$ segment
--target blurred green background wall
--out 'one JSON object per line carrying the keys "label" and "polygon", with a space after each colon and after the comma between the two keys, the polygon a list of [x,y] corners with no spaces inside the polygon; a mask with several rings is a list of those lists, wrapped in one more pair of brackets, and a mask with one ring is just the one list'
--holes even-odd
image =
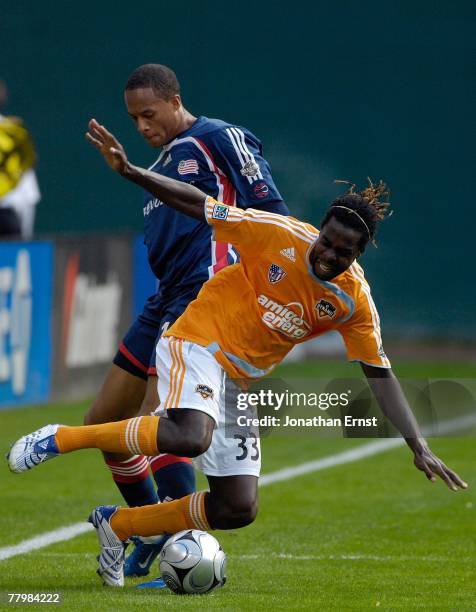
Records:
{"label": "blurred green background wall", "polygon": [[366,176],[385,179],[391,187],[395,214],[381,228],[378,249],[369,248],[363,260],[386,331],[463,339],[476,338],[476,289],[468,255],[474,251],[474,61],[474,2],[433,0],[309,2],[149,2],[31,2],[19,0],[2,4],[0,23],[1,56],[0,75],[10,87],[8,113],[22,116],[32,130],[39,152],[38,172],[43,198],[38,209],[38,233],[52,233],[64,231],[142,229],[141,193],[108,170],[83,138],[88,118],[95,117],[118,135],[134,162],[149,165],[158,155],[139,138],[125,111],[122,95],[127,75],[141,63],[158,62],[173,66],[181,82],[185,104],[192,113],[222,118],[248,127],[261,138],[280,190],[295,215],[318,224],[328,201],[340,191],[332,179],[343,178],[364,182]]}

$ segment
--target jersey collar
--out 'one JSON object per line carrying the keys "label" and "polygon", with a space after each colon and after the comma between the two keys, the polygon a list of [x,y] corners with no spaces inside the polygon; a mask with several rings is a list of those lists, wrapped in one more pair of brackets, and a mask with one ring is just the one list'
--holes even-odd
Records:
{"label": "jersey collar", "polygon": [[176,141],[188,136],[207,118],[203,116],[199,116],[193,124],[189,128],[178,134],[170,141],[162,146],[162,151],[167,151],[175,145]]}

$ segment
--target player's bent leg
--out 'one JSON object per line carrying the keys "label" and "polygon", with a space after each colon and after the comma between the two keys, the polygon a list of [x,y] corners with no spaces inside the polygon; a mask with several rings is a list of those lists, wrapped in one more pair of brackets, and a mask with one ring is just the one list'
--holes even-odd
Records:
{"label": "player's bent leg", "polygon": [[101,506],[93,511],[89,520],[96,527],[101,548],[98,573],[106,583],[115,586],[123,586],[124,564],[124,543],[135,535],[146,537],[158,534],[171,534],[187,529],[196,529],[207,531],[214,529],[232,529],[248,525],[254,520],[257,510],[257,476],[240,475],[225,477],[213,477],[209,479],[211,492],[197,492],[174,501],[134,508],[107,507]]}
{"label": "player's bent leg", "polygon": [[167,410],[167,418],[160,417],[160,426],[157,433],[157,443],[161,453],[168,453],[193,458],[205,453],[211,444],[215,423],[214,419],[209,415],[205,413],[194,409],[181,408]]}
{"label": "player's bent leg", "polygon": [[[206,518],[204,500],[208,493],[204,492],[194,493],[179,500],[135,508],[99,507],[94,510],[89,519],[97,529],[98,537],[101,549],[98,572],[103,578],[105,583],[115,586],[123,586],[124,567],[123,552],[125,541],[135,535],[146,537],[158,534],[172,534],[185,529],[211,530]],[[149,586],[161,587],[163,582],[159,579]]]}
{"label": "player's bent leg", "polygon": [[171,502],[133,508],[118,508],[110,517],[110,526],[117,538],[124,542],[133,535],[148,536],[164,533],[174,533],[186,529],[198,529],[208,531],[212,529],[232,529],[248,525],[255,519],[257,512],[257,476],[240,475],[236,476],[209,478],[211,492],[200,491]]}
{"label": "player's bent leg", "polygon": [[[203,509],[198,502],[200,498],[195,497],[191,505],[195,520],[194,527],[201,530],[220,529],[232,529],[244,527],[253,522],[257,514],[257,485],[258,477],[249,475],[239,475],[223,477],[208,477],[211,493],[203,495]],[[166,585],[161,577],[156,580],[140,584],[137,588],[162,588]],[[187,529],[185,521],[180,527]],[[196,511],[197,505],[201,512]]]}
{"label": "player's bent leg", "polygon": [[205,499],[208,493],[203,491],[194,493],[181,499],[154,505],[131,508],[125,508],[119,507],[110,520],[111,527],[119,539],[124,542],[131,537],[135,535],[146,537],[161,534],[172,534],[185,529],[193,529],[210,530],[211,526],[208,522],[205,509]]}
{"label": "player's bent leg", "polygon": [[236,475],[223,477],[207,476],[210,488],[210,493],[205,500],[205,512],[209,523],[212,529],[232,529],[239,528],[249,525],[255,520],[258,510],[258,498],[257,493],[258,477],[249,475]]}
{"label": "player's bent leg", "polygon": [[[204,492],[193,493],[178,500],[139,508],[119,508],[111,518],[111,528],[121,542],[135,535],[145,537],[161,533],[173,533],[186,529],[198,529],[208,531],[212,529],[227,529],[243,527],[249,524],[255,519],[257,511],[257,486],[260,467],[260,449],[259,440],[254,433],[241,430],[242,434],[237,438],[233,431],[225,435],[225,429],[222,425],[214,433],[211,446],[194,461],[207,472],[210,486],[210,493]],[[181,410],[173,410],[167,415],[169,420],[182,421]],[[148,587],[159,585],[159,580],[147,585]],[[189,409],[188,413],[195,413]]]}
{"label": "player's bent leg", "polygon": [[45,426],[55,431],[43,428],[19,439],[12,447],[10,454],[11,458],[22,455],[23,459],[18,469],[13,471],[21,472],[27,471],[39,463],[25,460],[32,454],[50,453],[56,455],[88,448],[94,448],[113,453],[133,453],[149,455],[158,455],[162,451],[191,457],[195,457],[205,452],[210,444],[215,422],[208,414],[195,410],[180,409],[168,411],[175,414],[169,418],[154,416],[145,416],[112,423],[84,426]]}

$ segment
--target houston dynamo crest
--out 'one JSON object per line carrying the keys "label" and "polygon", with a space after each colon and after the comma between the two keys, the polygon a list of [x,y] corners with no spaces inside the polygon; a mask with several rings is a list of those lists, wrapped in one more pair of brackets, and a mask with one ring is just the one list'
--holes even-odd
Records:
{"label": "houston dynamo crest", "polygon": [[323,299],[321,299],[316,303],[315,307],[318,313],[319,317],[328,317],[332,319],[335,315],[336,311],[336,307],[330,302]]}
{"label": "houston dynamo crest", "polygon": [[202,397],[203,399],[207,399],[212,398],[214,394],[212,389],[208,386],[204,384],[197,384],[195,388],[195,392],[199,393]]}

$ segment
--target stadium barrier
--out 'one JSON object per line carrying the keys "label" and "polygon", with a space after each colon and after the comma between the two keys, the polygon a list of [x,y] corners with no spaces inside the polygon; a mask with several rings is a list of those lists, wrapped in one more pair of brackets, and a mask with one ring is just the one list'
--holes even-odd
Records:
{"label": "stadium barrier", "polygon": [[51,393],[51,362],[52,352],[51,339],[53,264],[54,244],[49,241],[28,243],[13,242],[0,244],[0,406],[48,401]]}
{"label": "stadium barrier", "polygon": [[116,351],[121,337],[147,297],[155,291],[157,283],[150,271],[141,237],[134,237],[129,234],[73,236],[38,242],[5,242],[0,245],[0,408],[45,402],[52,400],[79,398],[94,394],[98,389]]}

